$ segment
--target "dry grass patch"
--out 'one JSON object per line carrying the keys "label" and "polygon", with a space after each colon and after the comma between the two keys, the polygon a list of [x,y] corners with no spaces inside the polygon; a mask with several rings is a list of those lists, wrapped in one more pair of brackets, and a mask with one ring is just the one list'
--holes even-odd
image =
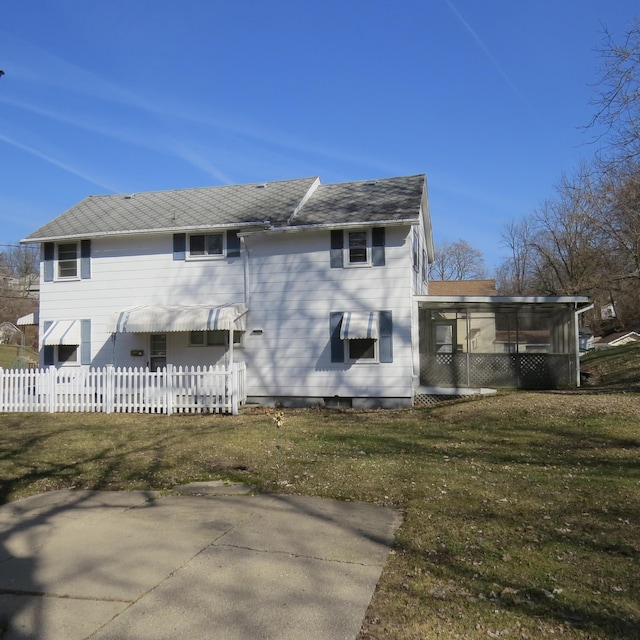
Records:
{"label": "dry grass patch", "polygon": [[371,412],[308,410],[283,411],[278,429],[276,412],[262,410],[233,417],[173,417],[138,415],[2,415],[0,427],[2,500],[7,501],[36,492],[70,486],[101,489],[170,489],[177,483],[221,477],[255,483],[260,491],[305,494],[388,505],[401,511],[405,518],[361,631],[361,639],[462,638],[640,638],[640,463],[640,398],[637,394],[601,395],[514,393],[420,410]]}

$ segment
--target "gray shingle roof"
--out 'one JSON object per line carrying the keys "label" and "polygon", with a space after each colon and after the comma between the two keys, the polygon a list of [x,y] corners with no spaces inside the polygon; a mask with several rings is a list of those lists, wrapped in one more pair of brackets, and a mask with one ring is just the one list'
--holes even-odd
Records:
{"label": "gray shingle roof", "polygon": [[425,187],[425,175],[412,176],[382,179],[369,181],[351,182],[323,185],[319,186],[290,223],[291,226],[304,225],[328,225],[370,222],[384,222],[418,221],[420,208]]}
{"label": "gray shingle roof", "polygon": [[418,220],[425,183],[424,175],[372,181],[345,183],[318,186],[319,180],[314,177],[275,182],[114,195],[90,196],[25,238],[24,242],[121,234],[194,229],[241,225],[263,225],[267,220],[273,228],[307,225],[321,226],[362,222]]}

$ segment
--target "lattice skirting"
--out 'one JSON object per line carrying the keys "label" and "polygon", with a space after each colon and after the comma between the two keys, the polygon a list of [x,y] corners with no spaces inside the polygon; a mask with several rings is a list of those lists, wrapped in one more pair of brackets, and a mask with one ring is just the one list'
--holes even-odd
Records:
{"label": "lattice skirting", "polygon": [[427,386],[458,387],[513,387],[531,389],[549,389],[566,387],[574,385],[573,375],[574,369],[572,356],[565,354],[473,354],[458,353],[454,354],[422,354],[420,384]]}
{"label": "lattice skirting", "polygon": [[453,395],[431,394],[418,393],[414,396],[413,405],[415,407],[421,407],[430,406],[453,400],[457,400],[470,397],[471,396]]}

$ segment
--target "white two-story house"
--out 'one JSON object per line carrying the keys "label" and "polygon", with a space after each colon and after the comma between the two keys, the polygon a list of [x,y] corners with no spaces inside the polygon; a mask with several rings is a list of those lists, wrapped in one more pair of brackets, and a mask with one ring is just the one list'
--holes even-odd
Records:
{"label": "white two-story house", "polygon": [[102,366],[159,368],[168,365],[205,365],[244,360],[247,368],[247,394],[251,400],[264,403],[410,406],[419,372],[416,295],[427,294],[428,262],[434,258],[425,175],[387,179],[323,185],[317,177],[268,183],[88,197],[23,240],[42,245],[39,327],[41,365],[61,367]]}
{"label": "white two-story house", "polygon": [[454,395],[493,386],[548,388],[577,385],[579,368],[577,317],[588,305],[586,297],[502,298],[495,296],[429,295],[428,266],[433,259],[433,244],[425,175],[323,185],[317,177],[275,182],[89,197],[22,240],[42,245],[39,325],[41,366],[63,368],[115,366],[161,369],[167,366],[201,366],[245,362],[247,399],[263,404],[401,407],[444,393]]}

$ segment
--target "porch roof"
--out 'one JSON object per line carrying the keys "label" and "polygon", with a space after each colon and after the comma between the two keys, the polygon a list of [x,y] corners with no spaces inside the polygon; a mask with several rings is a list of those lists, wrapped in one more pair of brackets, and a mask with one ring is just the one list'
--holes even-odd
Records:
{"label": "porch roof", "polygon": [[427,295],[425,296],[414,296],[420,306],[424,307],[430,304],[461,304],[494,305],[512,305],[519,304],[523,305],[546,304],[571,305],[578,309],[585,307],[591,304],[590,299],[585,296],[466,296],[444,295]]}
{"label": "porch roof", "polygon": [[165,332],[244,329],[243,319],[248,310],[244,303],[229,303],[221,306],[199,305],[146,305],[134,307],[113,313],[109,319],[108,330],[112,333],[138,333]]}

